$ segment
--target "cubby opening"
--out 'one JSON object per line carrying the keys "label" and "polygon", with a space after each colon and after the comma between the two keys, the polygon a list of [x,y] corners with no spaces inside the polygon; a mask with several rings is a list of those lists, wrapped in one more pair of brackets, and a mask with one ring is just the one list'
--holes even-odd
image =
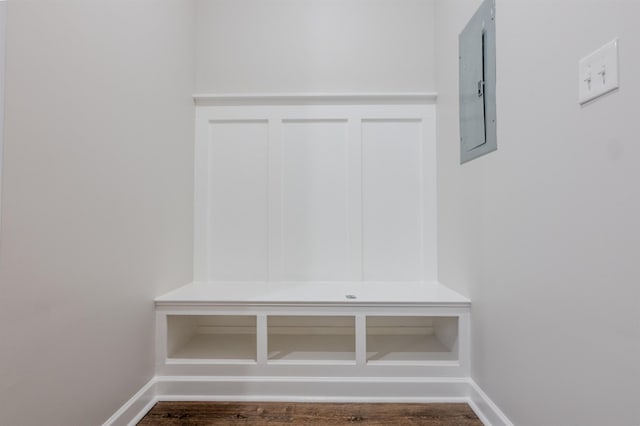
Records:
{"label": "cubby opening", "polygon": [[268,330],[268,362],[273,363],[302,362],[309,361],[315,363],[355,363],[355,318],[348,316],[269,316],[267,320]]}
{"label": "cubby opening", "polygon": [[402,363],[419,363],[435,361],[453,361],[458,359],[458,317],[412,316],[370,316],[366,318],[367,333],[366,337],[367,357],[367,364]]}
{"label": "cubby opening", "polygon": [[167,320],[167,354],[170,359],[193,359],[247,362],[256,362],[256,316],[210,315],[168,315]]}

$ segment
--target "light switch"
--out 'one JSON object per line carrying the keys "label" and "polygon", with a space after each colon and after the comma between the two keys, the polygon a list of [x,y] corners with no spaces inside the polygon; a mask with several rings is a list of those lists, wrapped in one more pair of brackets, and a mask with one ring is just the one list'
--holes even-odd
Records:
{"label": "light switch", "polygon": [[618,39],[616,38],[590,54],[579,61],[579,103],[583,104],[612,91],[619,87],[618,76]]}

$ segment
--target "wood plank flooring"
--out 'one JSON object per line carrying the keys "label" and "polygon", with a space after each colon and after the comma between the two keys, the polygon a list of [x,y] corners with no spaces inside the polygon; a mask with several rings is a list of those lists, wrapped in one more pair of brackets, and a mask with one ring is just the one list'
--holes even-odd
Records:
{"label": "wood plank flooring", "polygon": [[240,425],[316,425],[320,426],[337,425],[351,425],[408,426],[412,425],[435,426],[482,426],[481,422],[468,405],[460,403],[412,404],[396,404],[378,403],[374,404],[310,403],[238,402],[158,402],[137,425],[169,426]]}

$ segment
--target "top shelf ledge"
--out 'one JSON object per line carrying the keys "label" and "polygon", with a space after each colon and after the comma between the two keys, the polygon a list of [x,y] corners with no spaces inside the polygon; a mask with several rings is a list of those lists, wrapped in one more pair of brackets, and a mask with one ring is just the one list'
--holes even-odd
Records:
{"label": "top shelf ledge", "polygon": [[410,306],[433,307],[469,307],[471,303],[469,299],[441,284],[435,282],[193,282],[163,295],[155,299],[156,306],[218,306],[223,305],[232,306],[267,305],[290,306],[340,306],[344,305],[369,306]]}
{"label": "top shelf ledge", "polygon": [[288,105],[349,104],[353,105],[368,104],[435,104],[437,99],[437,92],[391,92],[389,93],[280,93],[218,94],[194,94],[193,98],[196,104],[204,106],[227,105]]}

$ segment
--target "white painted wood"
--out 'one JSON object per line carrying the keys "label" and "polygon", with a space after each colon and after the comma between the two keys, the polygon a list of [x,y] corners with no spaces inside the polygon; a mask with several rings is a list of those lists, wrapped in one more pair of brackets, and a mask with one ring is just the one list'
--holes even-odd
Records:
{"label": "white painted wood", "polygon": [[[352,376],[360,380],[378,377],[381,381],[418,377],[437,378],[469,376],[469,300],[436,282],[435,107],[422,96],[336,96],[311,95],[291,96],[267,95],[263,96],[204,96],[197,99],[196,184],[196,210],[205,209],[206,215],[196,213],[195,282],[155,299],[158,321],[158,374],[199,378],[238,375],[247,383],[269,376],[283,378],[326,377],[341,381]],[[166,317],[198,316],[197,326],[182,326],[184,335],[175,337],[180,323],[166,329]],[[252,316],[256,327],[234,319],[237,315]],[[263,391],[257,388],[242,390],[258,396]],[[231,383],[227,395],[235,395]],[[213,322],[202,318],[218,316]]]}
{"label": "white painted wood", "polygon": [[267,361],[268,357],[268,343],[267,338],[268,334],[267,327],[267,316],[264,314],[260,314],[256,316],[257,321],[256,326],[257,329],[256,342],[257,361],[259,365],[265,365]]}
{"label": "white painted wood", "polygon": [[134,425],[138,423],[157,401],[156,394],[156,386],[157,380],[155,376],[148,382],[108,419],[102,426],[125,426]]}
{"label": "white painted wood", "polygon": [[367,332],[371,333],[382,328],[406,328],[420,330],[429,330],[424,332],[417,334],[434,334],[433,332],[434,322],[438,319],[430,316],[403,317],[395,316],[368,316],[367,321]]}
{"label": "white painted wood", "polygon": [[404,365],[416,362],[421,363],[433,361],[453,361],[457,360],[457,353],[453,352],[440,342],[435,336],[431,335],[417,334],[413,335],[407,334],[389,334],[385,335],[375,334],[367,334],[367,363],[371,364],[375,363],[382,364],[390,361],[394,362],[399,361]]}
{"label": "white painted wood", "polygon": [[282,165],[283,155],[282,132],[282,120],[274,113],[269,119],[269,155],[268,164],[269,176],[268,199],[268,243],[268,281],[275,281],[280,280],[282,276],[283,266],[283,228],[282,197],[283,169]]}
{"label": "white painted wood", "polygon": [[197,317],[193,315],[185,315],[181,316],[170,316],[166,317],[166,341],[167,339],[166,348],[167,357],[173,357],[175,353],[185,346],[194,338],[197,333]]}
{"label": "white painted wood", "polygon": [[215,279],[264,280],[268,278],[268,260],[267,256],[268,236],[267,196],[268,182],[268,122],[264,120],[235,120],[231,121],[210,121],[210,142],[208,162],[209,232],[208,236],[209,258],[209,276]]}
{"label": "white painted wood", "polygon": [[269,362],[306,361],[312,360],[320,362],[329,361],[351,361],[355,364],[355,319],[351,316],[336,317],[332,316],[269,316],[268,321],[268,332]]}
{"label": "white painted wood", "polygon": [[348,218],[347,213],[347,122],[343,120],[287,120],[282,123],[283,157],[282,213],[283,229],[283,280],[344,280],[349,278]]}
{"label": "white painted wood", "polygon": [[356,363],[360,368],[366,365],[367,352],[366,349],[366,316],[361,314],[355,316],[356,336]]}
{"label": "white painted wood", "polygon": [[367,317],[366,339],[367,343],[367,360],[368,364],[394,362],[412,362],[451,361],[458,360],[458,317],[454,316],[443,317],[427,316],[372,316]]}
{"label": "white painted wood", "polygon": [[458,361],[388,361],[381,363],[368,363],[360,367],[355,360],[316,359],[304,360],[267,361],[266,366],[242,360],[231,360],[222,363],[217,360],[201,359],[191,359],[186,362],[175,362],[168,360],[157,370],[157,374],[169,376],[215,376],[234,375],[250,377],[270,376],[297,377],[315,376],[320,377],[382,377],[386,378],[405,377],[424,377],[437,378],[454,377],[459,378],[468,376],[462,375],[463,368]]}
{"label": "white painted wood", "polygon": [[421,122],[417,120],[367,120],[362,123],[363,191],[363,226],[364,242],[363,246],[364,280],[404,280],[413,281],[422,279],[423,272],[422,229],[422,216],[421,201],[423,190],[421,179]]}
{"label": "white painted wood", "polygon": [[224,315],[167,315],[166,319],[167,323],[167,351],[168,359],[175,363],[184,362],[195,359],[206,360],[215,360],[219,362],[236,361],[256,361],[256,316]]}
{"label": "white painted wood", "polygon": [[347,177],[348,204],[347,202],[347,219],[348,221],[347,232],[349,263],[350,272],[348,280],[363,281],[362,249],[362,145],[361,118],[355,114],[349,117],[348,126],[347,157],[348,164]]}
{"label": "white painted wood", "polygon": [[292,378],[277,376],[255,377],[229,376],[179,377],[156,376],[156,394],[158,400],[227,401],[281,401],[306,402],[468,402],[468,379],[460,378],[435,378],[413,377],[398,378],[320,377],[309,376]]}
{"label": "white painted wood", "polygon": [[477,385],[473,379],[469,379],[469,404],[485,426],[513,426],[513,424],[497,405],[493,402],[483,390]]}
{"label": "white painted wood", "polygon": [[420,170],[421,176],[420,206],[422,213],[422,238],[421,245],[423,269],[422,274],[423,280],[429,281],[438,279],[437,268],[437,199],[437,173],[436,160],[437,156],[436,147],[436,108],[427,108],[421,121],[421,149],[422,153]]}
{"label": "white painted wood", "polygon": [[230,281],[358,281],[362,280],[419,281],[436,279],[435,160],[435,105],[408,102],[401,104],[381,101],[377,104],[359,104],[354,101],[330,104],[273,102],[265,102],[197,106],[196,131],[194,276],[197,281],[221,280]]}
{"label": "white painted wood", "polygon": [[[157,373],[168,375],[197,375],[239,374],[250,376],[274,375],[296,377],[308,375],[345,377],[349,376],[370,377],[466,377],[469,373],[468,341],[469,337],[469,300],[439,284],[397,283],[253,283],[193,283],[159,298],[156,302],[157,316],[176,320],[164,335],[159,334],[156,338],[170,349],[171,358],[157,358]],[[343,298],[346,285],[351,294],[357,294],[357,299]],[[182,318],[192,316],[196,322],[181,323]],[[176,341],[185,352],[175,352]],[[254,334],[249,327],[254,324],[258,327]],[[170,335],[184,332],[186,337]],[[335,292],[343,295],[339,298],[332,296]]]}
{"label": "white painted wood", "polygon": [[436,338],[447,350],[457,354],[458,350],[459,330],[458,320],[454,317],[434,317],[434,333]]}
{"label": "white painted wood", "polygon": [[209,360],[215,360],[225,363],[239,361],[245,361],[256,362],[256,335],[247,333],[235,334],[223,333],[225,334],[196,334],[173,352],[170,359],[175,363],[180,362],[187,362],[194,359]]}
{"label": "white painted wood", "polygon": [[425,104],[432,104],[436,102],[437,92],[409,92],[407,93],[276,93],[254,94],[194,94],[193,98],[197,105],[269,105],[292,104],[320,104],[324,103],[337,104],[384,104],[388,103],[395,104],[410,104],[414,103]]}
{"label": "white painted wood", "polygon": [[471,376],[471,330],[470,309],[465,310],[467,311],[461,312],[458,318],[458,338],[457,342],[458,346],[458,356],[461,368],[461,373],[466,376]]}
{"label": "white painted wood", "polygon": [[[422,283],[418,282],[346,282],[194,282],[169,292],[154,299],[157,307],[199,306],[217,306],[222,304],[243,306],[262,305],[280,305],[307,306],[317,304],[329,304],[336,307],[356,307],[362,305],[386,306],[457,307],[469,308],[471,302],[467,298],[437,282]],[[355,295],[357,299],[347,299],[345,295]]]}
{"label": "white painted wood", "polygon": [[268,318],[268,327],[270,333],[279,334],[345,334],[354,335],[354,319],[352,315],[341,316],[319,315],[315,315],[311,312],[307,315],[298,316],[290,315],[270,315]]}
{"label": "white painted wood", "polygon": [[268,363],[278,362],[299,361],[314,361],[314,364],[321,363],[325,361],[351,361],[355,366],[355,334],[348,335],[328,334],[324,335],[316,334],[311,335],[307,334],[284,334],[270,333],[268,338],[269,350]]}

